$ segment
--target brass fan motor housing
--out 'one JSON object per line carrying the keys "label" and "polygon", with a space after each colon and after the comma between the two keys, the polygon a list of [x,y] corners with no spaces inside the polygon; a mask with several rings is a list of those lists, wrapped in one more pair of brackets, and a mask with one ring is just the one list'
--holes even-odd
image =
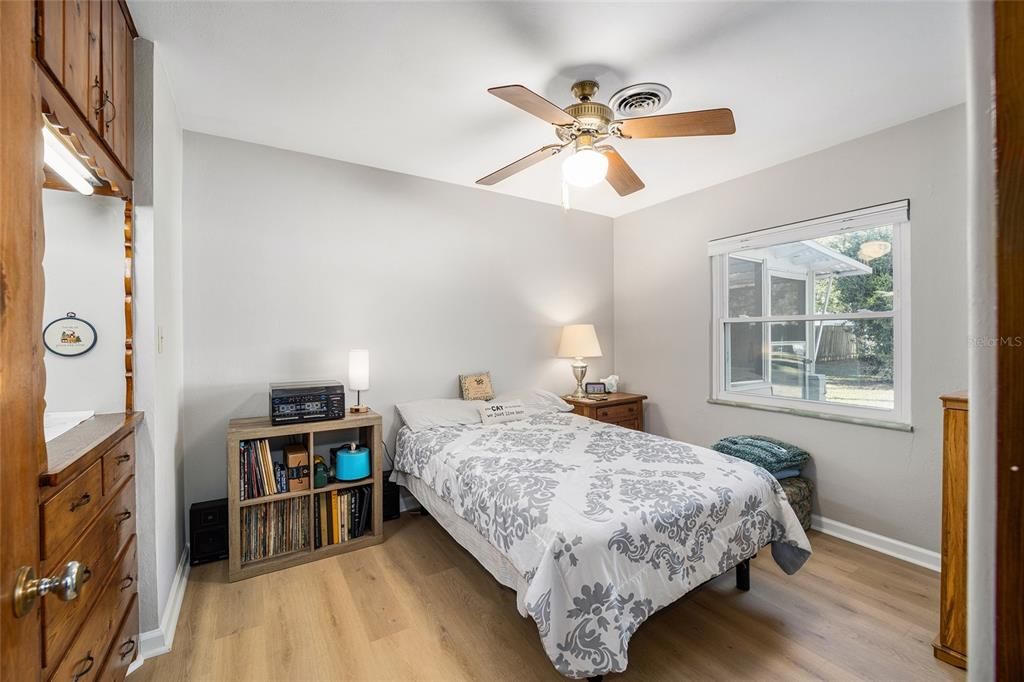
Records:
{"label": "brass fan motor housing", "polygon": [[567,142],[583,131],[596,133],[602,136],[607,135],[609,131],[609,125],[614,119],[614,114],[611,108],[603,103],[595,102],[590,99],[598,91],[597,83],[593,81],[581,81],[573,85],[572,92],[580,101],[567,106],[564,111],[575,118],[580,122],[579,126],[556,128],[556,133],[560,140]]}

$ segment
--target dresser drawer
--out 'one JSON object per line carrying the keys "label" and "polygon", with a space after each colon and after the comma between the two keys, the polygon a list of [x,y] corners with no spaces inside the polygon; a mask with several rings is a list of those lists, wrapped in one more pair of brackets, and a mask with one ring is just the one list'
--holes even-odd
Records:
{"label": "dresser drawer", "polygon": [[134,435],[130,434],[115,445],[102,456],[103,480],[103,490],[105,495],[111,494],[121,482],[132,475],[134,471],[135,455]]}
{"label": "dresser drawer", "polygon": [[129,605],[117,634],[114,638],[106,660],[97,679],[103,682],[122,682],[125,678],[130,665],[137,655],[139,645],[138,606],[136,598],[133,594]]}
{"label": "dresser drawer", "polygon": [[[122,621],[123,611],[118,608],[122,602],[124,593],[119,589],[119,581],[110,580],[64,657],[59,661],[55,661],[55,668],[51,675],[49,670],[45,671],[46,678],[55,682],[59,681],[74,680],[78,682],[92,682],[98,679],[104,659],[114,639],[116,630]],[[128,596],[129,607],[134,607],[136,598],[134,593]]]}
{"label": "dresser drawer", "polygon": [[639,403],[627,403],[623,404],[597,408],[597,420],[607,422],[616,422],[625,421],[639,416],[640,408]]}
{"label": "dresser drawer", "polygon": [[637,418],[633,418],[625,420],[613,422],[616,425],[635,430],[642,430],[639,419]]}
{"label": "dresser drawer", "polygon": [[123,547],[135,533],[136,527],[135,513],[136,509],[136,494],[133,476],[122,485],[115,498],[104,510],[100,522],[105,525],[110,541],[115,548]]}
{"label": "dresser drawer", "polygon": [[[43,656],[44,666],[50,666],[58,661],[107,582],[116,581],[126,595],[137,590],[137,565],[134,535],[129,535],[127,542],[121,542],[121,532],[111,532],[114,522],[108,507],[102,517],[72,549],[66,558],[80,561],[89,572],[89,578],[81,588],[78,598],[67,602],[56,599],[47,599],[42,602],[43,640],[44,647]],[[47,574],[57,573],[63,564],[54,562],[53,566],[47,566]],[[131,486],[127,486],[122,495],[129,495],[133,492]],[[115,567],[120,552],[120,560]]]}
{"label": "dresser drawer", "polygon": [[42,533],[41,558],[45,560],[59,557],[76,539],[103,505],[102,485],[103,481],[101,462],[97,461],[60,491],[42,505],[41,522]]}

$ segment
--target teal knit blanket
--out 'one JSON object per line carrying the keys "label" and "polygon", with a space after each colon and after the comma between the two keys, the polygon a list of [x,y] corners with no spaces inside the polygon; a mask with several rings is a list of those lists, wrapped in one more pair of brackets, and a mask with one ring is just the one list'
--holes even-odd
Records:
{"label": "teal knit blanket", "polygon": [[773,473],[788,468],[800,468],[808,461],[809,455],[806,451],[798,447],[775,439],[760,435],[745,435],[743,436],[732,436],[723,438],[713,445],[712,449],[727,455],[733,456],[755,464]]}

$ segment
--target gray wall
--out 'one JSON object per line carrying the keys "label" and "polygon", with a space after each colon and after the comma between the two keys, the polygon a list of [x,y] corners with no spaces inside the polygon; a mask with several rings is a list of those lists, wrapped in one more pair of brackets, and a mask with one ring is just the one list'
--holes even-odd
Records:
{"label": "gray wall", "polygon": [[181,228],[182,132],[165,73],[160,63],[160,48],[141,38],[135,43],[135,272],[135,345],[136,409],[146,413],[136,437],[140,594],[140,625],[143,633],[157,629],[168,611],[170,592],[184,547],[184,455],[182,439],[182,321]]}
{"label": "gray wall", "polygon": [[186,503],[225,496],[225,431],[229,418],[267,414],[267,382],[322,378],[346,379],[348,349],[369,348],[371,360],[371,390],[363,394],[364,402],[383,414],[389,442],[395,430],[394,402],[456,394],[458,373],[490,369],[497,391],[535,385],[565,392],[574,386],[568,361],[554,358],[562,323],[594,322],[606,357],[592,362],[591,377],[603,376],[612,363],[612,220],[510,197],[253,144],[186,132],[184,163],[184,302]]}
{"label": "gray wall", "polygon": [[124,412],[125,396],[124,364],[123,241],[124,201],[116,198],[96,195],[86,196],[73,192],[49,190],[43,192],[45,242],[44,263],[45,281],[44,326],[72,311],[95,326],[97,333],[96,346],[86,354],[74,357],[63,357],[47,351],[44,355],[46,370],[46,408],[47,412],[89,410],[99,413]]}
{"label": "gray wall", "polygon": [[[967,387],[965,108],[960,106],[616,219],[614,224],[616,370],[630,387],[650,396],[648,426],[653,432],[707,446],[725,434],[765,433],[804,446],[815,458],[809,475],[817,482],[817,514],[932,550],[939,550],[941,453],[940,393]],[[710,268],[706,248],[707,240],[904,198],[911,201],[912,395],[913,434],[732,407],[708,404],[710,355]]]}

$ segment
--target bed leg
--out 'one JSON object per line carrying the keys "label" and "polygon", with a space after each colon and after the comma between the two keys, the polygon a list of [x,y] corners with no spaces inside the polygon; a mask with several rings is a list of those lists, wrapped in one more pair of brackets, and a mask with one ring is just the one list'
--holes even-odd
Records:
{"label": "bed leg", "polygon": [[430,516],[429,512],[426,508],[421,506],[419,510],[419,514],[422,516]]}
{"label": "bed leg", "polygon": [[738,590],[745,591],[750,591],[750,567],[749,558],[736,566],[736,584]]}

